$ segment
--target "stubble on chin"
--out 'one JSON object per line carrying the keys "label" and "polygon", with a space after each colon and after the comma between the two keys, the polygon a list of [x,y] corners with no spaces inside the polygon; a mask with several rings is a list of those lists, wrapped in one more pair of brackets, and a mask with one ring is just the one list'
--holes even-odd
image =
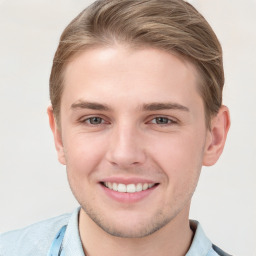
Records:
{"label": "stubble on chin", "polygon": [[146,237],[156,232],[165,226],[169,223],[175,218],[178,213],[178,211],[173,214],[174,215],[169,215],[165,214],[161,209],[151,217],[150,220],[146,221],[143,219],[135,225],[129,225],[129,216],[127,216],[127,222],[123,225],[119,223],[110,223],[110,222],[105,214],[100,214],[96,213],[94,209],[83,203],[81,206],[84,213],[89,218],[102,230],[108,234],[115,237],[124,238],[141,238]]}

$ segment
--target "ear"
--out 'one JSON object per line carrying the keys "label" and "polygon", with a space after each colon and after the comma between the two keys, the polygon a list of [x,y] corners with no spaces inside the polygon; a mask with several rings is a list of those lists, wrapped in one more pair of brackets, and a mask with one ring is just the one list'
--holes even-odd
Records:
{"label": "ear", "polygon": [[205,151],[203,161],[203,165],[206,166],[210,166],[215,164],[219,158],[224,148],[225,143],[228,131],[230,127],[230,117],[228,108],[226,106],[222,106],[216,116],[212,118],[211,123],[211,127],[208,133],[206,141]]}
{"label": "ear", "polygon": [[64,165],[66,164],[65,156],[64,151],[63,143],[62,141],[61,132],[57,124],[53,113],[53,109],[52,106],[50,106],[47,108],[47,112],[48,114],[50,127],[52,131],[54,137],[55,147],[57,151],[58,157],[59,162]]}

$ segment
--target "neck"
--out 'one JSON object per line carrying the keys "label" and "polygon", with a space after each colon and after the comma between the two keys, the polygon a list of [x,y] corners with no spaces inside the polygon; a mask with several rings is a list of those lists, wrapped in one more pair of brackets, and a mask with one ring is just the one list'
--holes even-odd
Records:
{"label": "neck", "polygon": [[88,217],[88,215],[81,208],[79,219],[79,229],[84,251],[87,256],[116,256],[114,255],[132,256],[136,255],[141,256],[147,255],[148,256],[158,255],[179,256],[185,255],[191,245],[193,234],[189,226],[188,211],[184,214],[183,212],[179,213],[174,219],[165,226],[151,235],[141,238],[121,238],[110,235],[104,231]]}

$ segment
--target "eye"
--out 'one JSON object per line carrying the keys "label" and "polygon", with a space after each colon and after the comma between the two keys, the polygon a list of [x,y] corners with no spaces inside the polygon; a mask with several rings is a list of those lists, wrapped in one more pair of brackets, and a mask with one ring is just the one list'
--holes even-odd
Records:
{"label": "eye", "polygon": [[94,116],[96,117],[91,117],[84,120],[83,122],[93,125],[98,125],[103,123],[103,119],[100,117]]}
{"label": "eye", "polygon": [[77,120],[79,125],[83,131],[100,131],[105,129],[111,125],[110,119],[108,117],[101,115],[86,115]]}
{"label": "eye", "polygon": [[157,124],[164,125],[169,124],[176,123],[176,122],[166,117],[157,117],[153,119],[152,122],[153,124]]}

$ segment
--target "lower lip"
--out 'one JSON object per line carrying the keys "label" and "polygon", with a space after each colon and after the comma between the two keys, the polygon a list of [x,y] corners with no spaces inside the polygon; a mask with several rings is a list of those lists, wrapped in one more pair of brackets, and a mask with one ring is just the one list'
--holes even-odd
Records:
{"label": "lower lip", "polygon": [[129,193],[125,192],[127,193],[118,192],[110,189],[106,187],[102,184],[100,184],[106,194],[111,198],[119,202],[124,203],[133,203],[138,202],[148,197],[158,186],[159,185],[154,186],[151,188],[139,192]]}

